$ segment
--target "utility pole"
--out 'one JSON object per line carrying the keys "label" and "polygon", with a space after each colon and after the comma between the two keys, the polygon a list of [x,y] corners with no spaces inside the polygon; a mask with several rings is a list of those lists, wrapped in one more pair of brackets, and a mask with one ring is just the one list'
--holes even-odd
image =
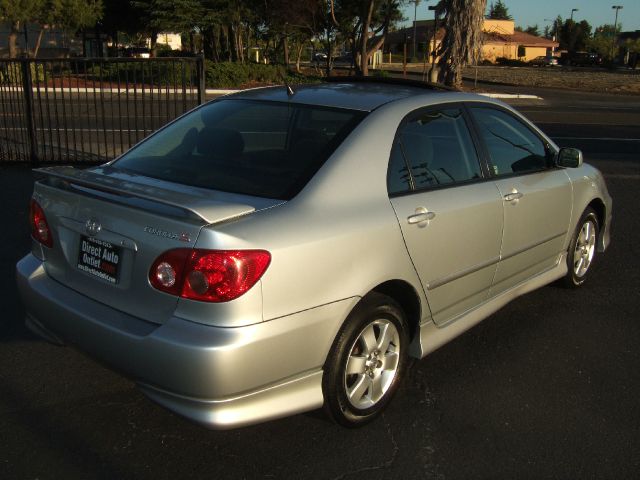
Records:
{"label": "utility pole", "polygon": [[571,11],[571,13],[570,18],[573,23],[573,16],[574,12],[576,12],[580,10],[576,8],[573,8]]}
{"label": "utility pole", "polygon": [[623,8],[623,6],[619,5],[615,5],[611,8],[616,10],[615,15],[614,28],[612,41],[611,52],[611,58],[613,62],[614,57],[614,53],[617,35],[617,26],[618,14],[619,10]]}

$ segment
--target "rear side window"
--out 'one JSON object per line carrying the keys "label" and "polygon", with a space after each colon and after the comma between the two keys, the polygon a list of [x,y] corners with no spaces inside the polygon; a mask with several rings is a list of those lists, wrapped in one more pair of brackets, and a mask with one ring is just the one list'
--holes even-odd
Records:
{"label": "rear side window", "polygon": [[472,107],[471,109],[479,127],[479,131],[489,153],[492,173],[498,176],[524,173],[542,170],[547,167],[547,156],[545,144],[538,136],[520,121],[504,111],[491,108]]}
{"label": "rear side window", "polygon": [[388,189],[390,194],[402,193],[407,191],[453,185],[481,178],[481,170],[477,154],[461,110],[457,107],[438,110],[431,110],[417,114],[400,127],[391,154],[388,172]]}
{"label": "rear side window", "polygon": [[205,188],[255,196],[288,200],[297,194],[324,163],[335,149],[366,114],[357,111],[281,103],[227,99],[209,104],[185,116],[128,152],[112,165],[117,168],[164,180]]}

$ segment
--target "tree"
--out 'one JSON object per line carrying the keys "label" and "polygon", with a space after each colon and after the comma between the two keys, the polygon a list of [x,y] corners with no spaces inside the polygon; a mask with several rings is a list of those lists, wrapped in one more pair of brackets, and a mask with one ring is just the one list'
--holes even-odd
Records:
{"label": "tree", "polygon": [[169,31],[179,33],[186,32],[191,34],[198,21],[203,15],[203,9],[201,3],[197,0],[133,0],[132,5],[136,11],[142,25],[151,39],[151,47],[152,55],[155,56],[158,32]]}
{"label": "tree", "polygon": [[437,7],[438,16],[444,12],[444,20],[445,34],[438,52],[440,58],[438,66],[440,70],[439,80],[450,86],[460,87],[462,82],[462,69],[465,65],[475,62],[479,58],[482,44],[482,29],[487,0],[441,0]]}
{"label": "tree", "polygon": [[101,18],[103,7],[101,0],[0,0],[0,20],[10,23],[9,44],[9,56],[14,59],[17,55],[17,37],[21,29],[28,23],[37,23],[41,28],[34,53],[37,56],[44,30],[54,27],[60,28],[66,31],[74,32],[80,29],[94,24]]}
{"label": "tree", "polygon": [[614,33],[614,25],[606,24],[596,28],[592,37],[587,42],[587,49],[592,52],[598,53],[601,57],[611,59],[612,47],[614,44],[614,37],[619,34],[621,29],[619,24]]}
{"label": "tree", "polygon": [[524,32],[535,36],[540,36],[539,26],[536,24],[532,26],[527,26]]}
{"label": "tree", "polygon": [[362,8],[361,12],[358,18],[359,23],[353,43],[354,47],[354,56],[358,61],[356,64],[356,73],[363,76],[368,76],[368,62],[372,55],[383,45],[390,27],[394,21],[399,18],[399,2],[392,0],[368,0],[364,2],[360,1]]}
{"label": "tree", "polygon": [[560,48],[570,51],[576,51],[585,50],[590,39],[592,26],[585,20],[583,20],[577,23],[568,18],[560,28],[559,32],[559,38]]}
{"label": "tree", "polygon": [[295,54],[296,69],[300,71],[300,63],[304,46],[309,43],[314,36],[320,36],[322,29],[322,23],[323,11],[326,5],[318,0],[271,0],[258,4],[259,31],[262,39],[266,41],[267,45],[272,45],[273,57],[283,59],[285,65],[289,65],[292,47]]}
{"label": "tree", "polygon": [[34,20],[41,26],[37,39],[33,54],[34,58],[38,55],[43,35],[45,31],[51,28],[56,27],[68,32],[74,32],[93,25],[103,16],[103,5],[101,0],[44,0],[42,3],[43,7]]}
{"label": "tree", "polygon": [[9,23],[10,27],[10,31],[8,39],[9,53],[10,58],[14,58],[18,56],[17,43],[17,38],[21,29],[26,23],[34,21],[42,10],[44,1],[40,0],[0,0],[0,20]]}
{"label": "tree", "polygon": [[400,10],[400,6],[407,1],[404,0],[330,0],[330,17],[337,29],[350,43],[357,75],[368,76],[368,62],[371,57],[384,43],[391,27],[402,18]]}
{"label": "tree", "polygon": [[490,5],[489,12],[487,16],[489,19],[502,20],[513,20],[512,16],[508,13],[508,9],[505,4],[501,0],[497,0],[496,4],[492,2]]}

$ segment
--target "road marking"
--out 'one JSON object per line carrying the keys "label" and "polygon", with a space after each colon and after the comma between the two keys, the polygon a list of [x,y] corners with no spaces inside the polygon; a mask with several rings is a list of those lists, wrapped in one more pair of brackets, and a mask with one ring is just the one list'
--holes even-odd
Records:
{"label": "road marking", "polygon": [[557,122],[542,120],[537,120],[531,119],[535,125],[552,125],[575,126],[579,127],[582,126],[600,126],[604,128],[607,127],[629,127],[629,124],[613,124],[591,123],[567,123],[566,121],[562,122]]}
{"label": "road marking", "polygon": [[640,179],[640,174],[605,174],[607,173],[603,174],[605,178],[620,179],[636,180]]}
{"label": "road marking", "polygon": [[582,140],[605,141],[611,141],[636,142],[640,142],[640,138],[625,138],[603,137],[562,137],[552,136],[551,138],[555,140]]}
{"label": "road marking", "polygon": [[597,109],[610,111],[611,110],[620,110],[637,111],[637,107],[621,107],[599,106],[575,106],[571,105],[566,107],[567,108],[581,109],[590,110]]}

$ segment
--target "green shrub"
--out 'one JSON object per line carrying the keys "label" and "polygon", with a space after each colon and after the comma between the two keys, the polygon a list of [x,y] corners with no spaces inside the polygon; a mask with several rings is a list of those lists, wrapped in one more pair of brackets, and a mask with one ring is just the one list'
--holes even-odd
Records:
{"label": "green shrub", "polygon": [[207,61],[205,65],[205,75],[207,87],[214,88],[235,88],[257,84],[281,84],[286,83],[290,84],[305,83],[309,81],[309,78],[303,75],[288,71],[284,66],[278,65],[270,65],[250,63],[245,64],[229,62],[222,62],[218,63]]}
{"label": "green shrub", "polygon": [[520,60],[510,59],[503,57],[498,57],[496,60],[496,64],[503,66],[509,66],[516,67],[529,65],[526,62]]}
{"label": "green shrub", "polygon": [[[0,84],[9,85],[22,87],[23,83],[22,72],[22,65],[18,62],[9,62],[0,64]],[[44,77],[44,67],[42,64],[30,63],[31,77],[33,83],[39,83],[43,81]]]}
{"label": "green shrub", "polygon": [[[183,62],[177,61],[173,62],[148,60],[136,62],[115,62],[86,64],[86,80],[107,81],[124,85],[133,83],[160,86],[180,86],[183,82],[187,85],[195,84],[197,76],[196,64],[191,62]],[[77,74],[85,75],[85,66],[79,65]]]}
{"label": "green shrub", "polygon": [[384,70],[374,70],[372,71],[371,72],[371,76],[377,78],[389,78],[392,76],[391,75],[388,71]]}

